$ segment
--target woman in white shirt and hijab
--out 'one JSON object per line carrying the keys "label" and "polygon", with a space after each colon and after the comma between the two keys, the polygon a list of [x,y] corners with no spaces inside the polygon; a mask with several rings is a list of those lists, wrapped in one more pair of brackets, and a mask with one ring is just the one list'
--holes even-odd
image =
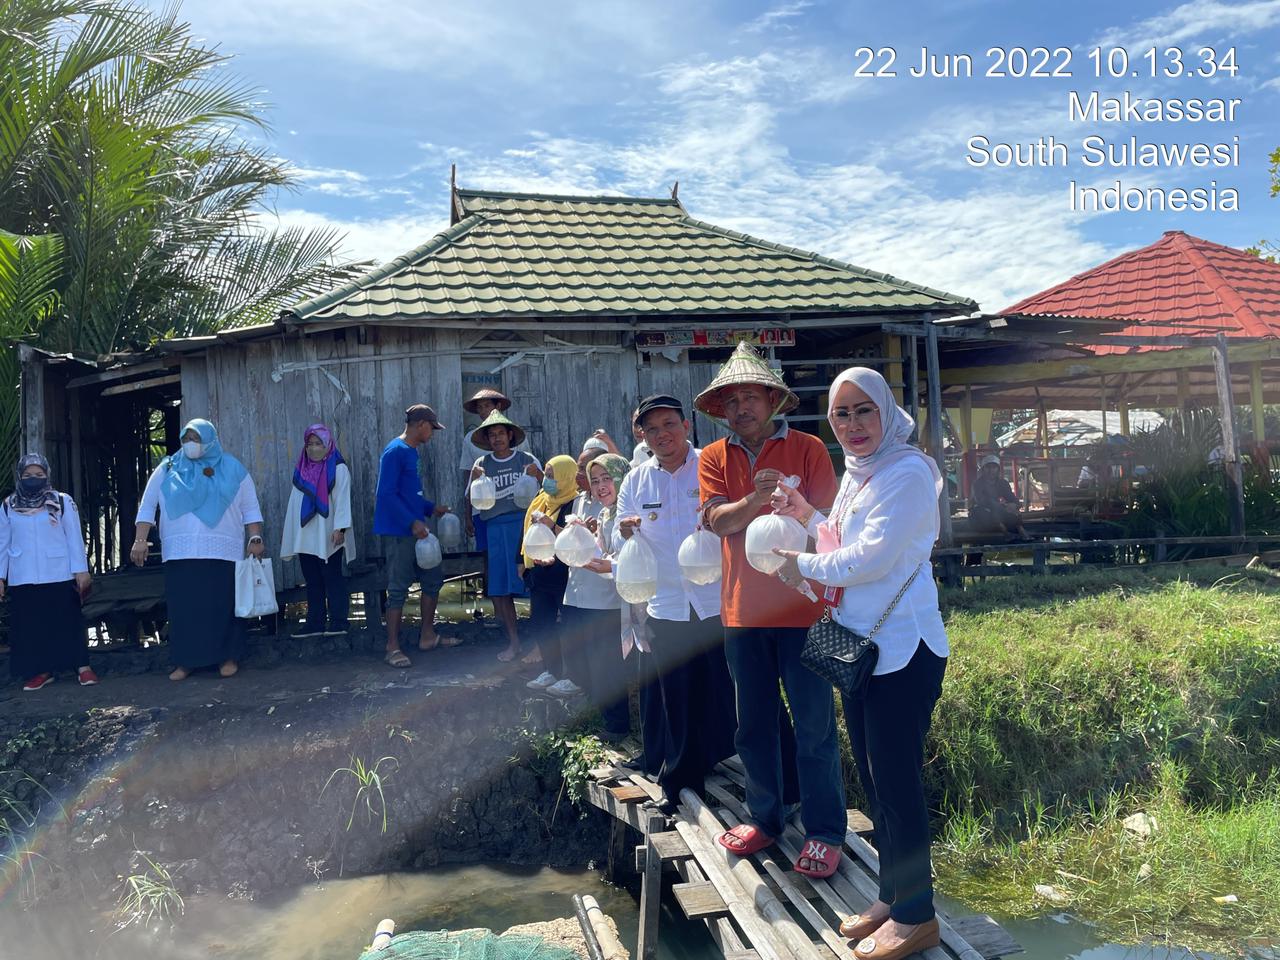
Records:
{"label": "woman in white shirt and hijab", "polygon": [[354,544],[351,537],[351,474],[326,425],[317,423],[306,428],[303,447],[293,474],[292,485],[283,525],[280,559],[298,556],[307,591],[307,616],[302,630],[296,636],[344,635],[348,632],[349,589],[342,565],[354,559]]}
{"label": "woman in white shirt and hijab", "polygon": [[193,669],[217,664],[222,677],[235,675],[247,643],[243,621],[235,617],[235,562],[247,554],[263,556],[262,516],[254,484],[242,462],[223,451],[215,428],[208,420],[194,419],[183,428],[181,450],[164,458],[148,480],[137,514],[135,540],[129,557],[138,567],[144,565],[149,551],[148,536],[159,512],[163,567],[169,634],[171,680],[184,680]]}
{"label": "woman in white shirt and hijab", "polygon": [[830,516],[824,517],[792,490],[776,498],[778,512],[798,519],[817,540],[817,553],[778,552],[788,559],[778,576],[795,587],[804,577],[826,586],[825,599],[838,623],[865,636],[904,587],[904,593],[875,636],[880,658],[864,692],[843,697],[846,724],[878,843],[881,865],[878,899],[861,914],[844,920],[839,932],[855,941],[856,960],[897,960],[939,943],[929,856],[929,821],[922,779],[925,739],[942,685],[949,649],[929,560],[940,525],[938,498],[943,480],[933,460],[909,442],[915,425],[878,372],[855,366],[840,373],[829,389],[828,420],[844,451],[846,470]]}
{"label": "woman in white shirt and hijab", "polygon": [[24,680],[23,690],[35,691],[54,681],[57,671],[76,671],[81,685],[95,685],[99,680],[88,665],[87,635],[81,615],[81,601],[91,584],[78,510],[71,497],[52,488],[47,460],[38,454],[27,454],[18,462],[15,492],[0,506],[0,597],[9,596],[10,674],[15,679]]}

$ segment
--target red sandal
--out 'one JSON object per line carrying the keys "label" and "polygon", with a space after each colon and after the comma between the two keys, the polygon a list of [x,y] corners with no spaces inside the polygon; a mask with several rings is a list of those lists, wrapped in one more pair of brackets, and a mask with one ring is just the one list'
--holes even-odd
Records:
{"label": "red sandal", "polygon": [[774,843],[774,839],[753,825],[742,823],[725,832],[717,838],[720,845],[737,856],[749,856],[766,848]]}
{"label": "red sandal", "polygon": [[[840,846],[815,839],[806,839],[804,849],[794,865],[794,871],[813,878],[824,879],[834,875],[842,854]],[[809,861],[810,867],[802,867],[801,862],[805,860]]]}

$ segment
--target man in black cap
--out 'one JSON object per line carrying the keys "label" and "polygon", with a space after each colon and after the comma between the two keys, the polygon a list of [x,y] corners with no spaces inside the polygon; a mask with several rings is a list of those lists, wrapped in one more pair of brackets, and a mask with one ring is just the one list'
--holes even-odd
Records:
{"label": "man in black cap", "polygon": [[435,431],[445,429],[430,406],[421,403],[410,406],[405,413],[405,427],[402,434],[388,443],[381,456],[376,493],[373,532],[383,538],[388,581],[386,619],[387,639],[385,660],[392,666],[402,668],[410,666],[410,661],[400,648],[399,634],[408,588],[417,579],[421,586],[421,609],[422,617],[419,648],[428,651],[440,644],[453,645],[451,638],[440,638],[435,634],[434,619],[438,596],[443,583],[442,567],[421,570],[416,564],[415,543],[429,534],[427,519],[447,512],[447,507],[433,503],[424,497],[418,448],[429,442]]}
{"label": "man in black cap", "polygon": [[697,527],[700,519],[699,452],[688,441],[689,426],[679,400],[667,395],[654,395],[641,400],[635,419],[653,456],[627,473],[618,496],[618,524],[614,535],[616,548],[639,532],[657,559],[657,592],[647,605],[653,655],[657,659],[667,735],[665,756],[657,778],[665,796],[658,811],[673,814],[683,788],[702,794],[705,776],[720,760],[734,753],[735,712],[733,688],[724,654],[719,584],[696,585],[683,578],[677,556],[680,545]]}

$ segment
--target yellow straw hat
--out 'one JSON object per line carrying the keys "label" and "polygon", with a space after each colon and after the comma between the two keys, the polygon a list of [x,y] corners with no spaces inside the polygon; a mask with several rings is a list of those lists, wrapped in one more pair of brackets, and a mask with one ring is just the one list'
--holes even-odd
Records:
{"label": "yellow straw hat", "polygon": [[491,450],[486,432],[489,427],[498,425],[507,427],[512,434],[511,445],[513,449],[525,440],[525,430],[509,419],[499,410],[494,410],[488,416],[471,434],[471,442],[480,449]]}
{"label": "yellow straw hat", "polygon": [[768,365],[767,361],[746,342],[740,342],[732,355],[709,385],[694,400],[694,407],[705,415],[724,422],[725,415],[720,393],[723,388],[737,385],[754,384],[779,391],[783,396],[773,413],[777,415],[790,412],[799,405],[799,399],[776,372]]}

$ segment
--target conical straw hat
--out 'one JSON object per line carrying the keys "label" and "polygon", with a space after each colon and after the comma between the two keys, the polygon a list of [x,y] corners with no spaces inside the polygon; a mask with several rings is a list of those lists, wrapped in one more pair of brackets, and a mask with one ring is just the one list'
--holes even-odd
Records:
{"label": "conical straw hat", "polygon": [[719,393],[722,388],[735,385],[756,384],[781,391],[783,396],[773,415],[790,412],[799,405],[799,400],[782,379],[746,341],[739,343],[733,354],[709,385],[694,400],[695,408],[706,415],[721,421],[725,420],[724,408]]}
{"label": "conical straw hat", "polygon": [[495,410],[470,434],[471,442],[480,449],[492,450],[486,435],[487,428],[496,425],[506,426],[511,430],[512,434],[511,446],[513,449],[525,440],[525,430],[509,419],[500,410]]}

